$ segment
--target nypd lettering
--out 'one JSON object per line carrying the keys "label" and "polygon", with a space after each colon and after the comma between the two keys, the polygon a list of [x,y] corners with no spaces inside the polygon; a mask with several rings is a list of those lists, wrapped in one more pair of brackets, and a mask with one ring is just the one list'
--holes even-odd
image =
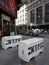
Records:
{"label": "nypd lettering", "polygon": [[11,39],[6,41],[6,45],[13,44],[18,42],[22,39]]}

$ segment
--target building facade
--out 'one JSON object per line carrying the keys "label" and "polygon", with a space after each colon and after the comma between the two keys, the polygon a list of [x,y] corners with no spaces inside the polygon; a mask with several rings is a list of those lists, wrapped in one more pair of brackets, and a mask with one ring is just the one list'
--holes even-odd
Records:
{"label": "building facade", "polygon": [[40,27],[41,29],[41,27],[45,28],[49,28],[49,0],[28,0],[27,4],[28,2],[28,4],[26,9],[28,13],[28,23],[29,21],[32,25],[36,26],[36,25]]}
{"label": "building facade", "polygon": [[27,13],[26,9],[27,5],[24,4],[17,12],[17,17],[16,22],[16,26],[19,25],[26,25],[27,23]]}
{"label": "building facade", "polygon": [[15,0],[7,0],[3,1],[5,0],[0,0],[0,33],[1,31],[0,37],[5,36],[10,36],[11,32],[14,32],[15,30],[15,20],[17,13],[16,14],[17,10]]}

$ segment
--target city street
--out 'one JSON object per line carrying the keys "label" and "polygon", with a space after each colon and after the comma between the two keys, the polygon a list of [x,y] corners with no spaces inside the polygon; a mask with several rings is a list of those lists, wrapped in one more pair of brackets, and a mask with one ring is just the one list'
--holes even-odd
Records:
{"label": "city street", "polygon": [[[3,1],[5,0],[0,0],[0,65],[49,65],[49,0],[7,0]],[[19,43],[21,40],[25,40],[27,41],[21,41],[23,42]],[[25,61],[29,61],[30,62],[25,62]],[[33,39],[30,38],[35,38]],[[29,39],[31,40],[27,40],[28,39]],[[43,41],[44,38],[44,43]],[[21,45],[22,43],[22,47]],[[44,46],[44,50],[43,48]],[[19,55],[18,53],[19,51]],[[21,58],[23,59],[20,59]]]}
{"label": "city street", "polygon": [[[23,61],[24,60],[19,59],[18,54],[18,47],[15,47],[10,49],[4,50],[5,49],[0,49],[0,65],[49,65],[49,34],[40,34],[39,36],[35,36],[36,37],[40,37],[44,38],[44,52],[40,54],[40,55],[33,59],[28,63]],[[34,36],[26,36],[22,35],[23,39],[24,41],[24,39],[33,38]]]}

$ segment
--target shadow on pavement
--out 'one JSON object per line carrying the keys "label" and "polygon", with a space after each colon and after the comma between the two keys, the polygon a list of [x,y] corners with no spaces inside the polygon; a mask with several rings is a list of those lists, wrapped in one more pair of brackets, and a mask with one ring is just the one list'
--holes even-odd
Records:
{"label": "shadow on pavement", "polygon": [[30,60],[30,62],[26,62],[22,60],[20,62],[21,65],[36,65],[36,61],[37,60],[34,59]]}

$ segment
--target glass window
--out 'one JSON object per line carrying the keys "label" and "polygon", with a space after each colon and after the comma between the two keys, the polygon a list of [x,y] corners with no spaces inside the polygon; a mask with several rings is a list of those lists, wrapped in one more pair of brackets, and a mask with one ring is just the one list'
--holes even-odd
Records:
{"label": "glass window", "polygon": [[11,33],[12,31],[15,32],[15,23],[13,18],[11,18],[11,22],[9,23],[11,27]]}
{"label": "glass window", "polygon": [[30,15],[31,19],[30,17],[31,23],[33,23],[34,25],[35,17],[35,10],[33,10],[29,13],[31,13]]}
{"label": "glass window", "polygon": [[48,2],[45,6],[45,22],[47,22],[48,24],[49,20],[49,4]]}
{"label": "glass window", "polygon": [[42,23],[42,6],[36,9],[36,22],[37,24]]}

